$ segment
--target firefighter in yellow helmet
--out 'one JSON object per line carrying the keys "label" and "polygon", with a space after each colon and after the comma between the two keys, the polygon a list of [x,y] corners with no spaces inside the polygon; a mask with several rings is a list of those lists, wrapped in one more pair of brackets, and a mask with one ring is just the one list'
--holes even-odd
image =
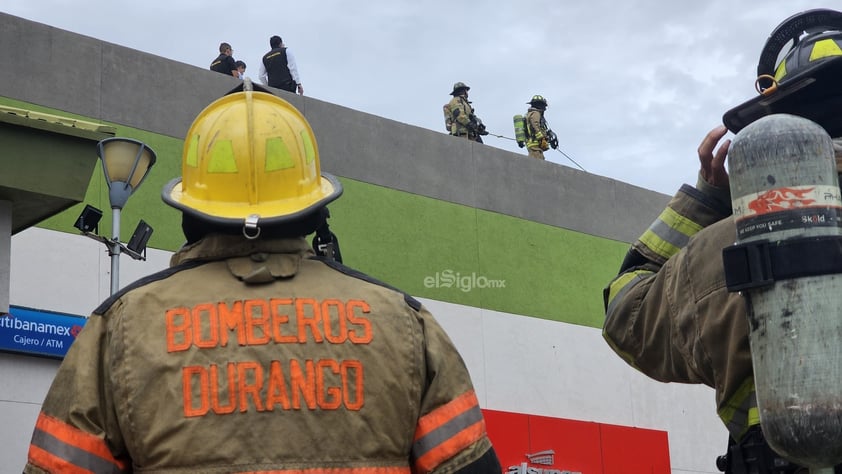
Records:
{"label": "firefighter in yellow helmet", "polygon": [[25,473],[57,472],[258,472],[299,473],[312,472],[404,474],[442,472],[475,473],[502,472],[485,430],[485,422],[464,362],[439,324],[416,299],[327,258],[316,256],[304,238],[323,223],[325,206],[343,192],[339,180],[321,171],[317,143],[308,123],[295,107],[246,80],[243,85],[203,109],[190,128],[184,144],[182,175],[165,186],[162,199],[182,212],[187,244],[173,255],[170,268],[140,280],[112,296],[93,312],[64,360],[38,416]]}
{"label": "firefighter in yellow helmet", "polygon": [[[697,149],[700,169],[695,187],[684,184],[660,215],[630,248],[617,275],[604,290],[605,311],[604,338],[620,357],[642,373],[663,382],[704,384],[714,388],[717,413],[729,433],[726,454],[716,459],[718,469],[727,473],[807,473],[807,469],[794,463],[772,449],[762,432],[750,348],[748,314],[744,297],[728,288],[722,250],[734,244],[737,229],[732,214],[729,176],[724,165],[732,142],[724,138],[729,129],[735,133],[756,119],[775,113],[799,115],[819,123],[832,138],[842,136],[842,121],[839,114],[842,91],[842,12],[820,9],[799,13],[782,22],[771,34],[759,62],[757,82],[762,94],[725,113],[725,126],[717,126],[706,135]],[[835,138],[833,144],[838,171],[842,171],[842,140]],[[758,257],[755,269],[769,263],[768,274],[745,270],[745,274],[773,275],[771,261]],[[801,247],[796,260],[806,262],[809,250]],[[787,44],[791,45],[777,67],[774,62]],[[840,440],[827,437],[829,445],[838,448]],[[842,473],[840,466],[822,472]],[[839,259],[839,255],[828,255],[823,260]],[[802,266],[805,275],[812,270]],[[773,249],[766,255],[778,255]]]}
{"label": "firefighter in yellow helmet", "polygon": [[525,122],[527,139],[526,143],[529,156],[538,159],[544,160],[544,156],[543,152],[551,148],[558,148],[558,142],[555,134],[550,129],[544,116],[546,110],[548,106],[547,100],[542,95],[534,95],[531,100],[527,102],[530,106],[527,112]]}

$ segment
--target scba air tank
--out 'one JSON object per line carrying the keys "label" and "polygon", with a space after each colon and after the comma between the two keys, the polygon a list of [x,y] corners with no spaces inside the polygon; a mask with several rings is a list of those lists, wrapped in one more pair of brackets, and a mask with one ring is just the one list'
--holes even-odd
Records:
{"label": "scba air tank", "polygon": [[518,114],[513,116],[513,122],[515,134],[516,141],[519,146],[523,147],[526,142],[526,132],[525,119],[523,115]]}
{"label": "scba air tank", "polygon": [[[754,267],[768,281],[742,292],[747,298],[754,377],[761,426],[768,442],[778,453],[796,463],[813,468],[826,468],[842,462],[842,301],[842,274],[824,269],[825,274],[817,275],[809,268],[826,267],[830,259],[840,259],[840,220],[842,204],[831,138],[822,127],[807,119],[785,114],[775,114],[760,119],[741,130],[734,138],[728,156],[731,192],[738,244],[753,243]],[[806,257],[818,255],[813,263]]]}

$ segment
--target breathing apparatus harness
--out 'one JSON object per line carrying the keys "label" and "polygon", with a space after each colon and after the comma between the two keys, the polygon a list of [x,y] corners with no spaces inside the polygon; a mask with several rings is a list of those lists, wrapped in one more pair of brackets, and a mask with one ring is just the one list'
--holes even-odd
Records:
{"label": "breathing apparatus harness", "polygon": [[323,208],[324,222],[317,229],[312,241],[312,246],[315,253],[319,256],[342,263],[342,258],[338,238],[330,229],[327,221],[330,216],[329,208]]}

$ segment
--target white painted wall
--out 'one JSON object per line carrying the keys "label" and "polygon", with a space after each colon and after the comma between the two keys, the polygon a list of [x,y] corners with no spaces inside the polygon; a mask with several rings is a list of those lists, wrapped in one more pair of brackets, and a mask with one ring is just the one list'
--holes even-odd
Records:
{"label": "white painted wall", "polygon": [[668,432],[672,473],[716,473],[715,458],[724,453],[728,434],[715,412],[714,391],[706,386],[662,383],[652,380],[628,366],[604,342],[599,329],[474,308],[421,298],[427,308],[435,315],[459,349],[468,366],[483,408],[504,411],[661,430]]}
{"label": "white painted wall", "polygon": [[[716,456],[724,452],[727,434],[716,416],[713,391],[708,387],[658,383],[640,374],[626,365],[610,350],[597,329],[521,316],[425,299],[421,300],[448,332],[466,361],[483,408],[505,411],[662,430],[668,432],[672,470],[676,474],[717,473],[714,463]],[[82,236],[34,228],[13,236],[12,243],[10,304],[81,315],[86,315],[108,296],[110,285],[110,260],[102,244]],[[27,356],[0,353],[0,458],[0,474],[19,473],[24,463],[30,436],[40,405],[58,366],[58,361]],[[167,267],[171,253],[150,249],[147,262],[136,262],[125,256],[121,257],[121,287],[138,278]]]}

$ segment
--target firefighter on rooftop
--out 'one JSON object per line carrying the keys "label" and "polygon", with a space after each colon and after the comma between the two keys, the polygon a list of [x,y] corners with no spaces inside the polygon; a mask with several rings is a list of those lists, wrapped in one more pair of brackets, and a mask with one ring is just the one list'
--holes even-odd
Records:
{"label": "firefighter on rooftop", "polygon": [[468,99],[469,86],[462,82],[456,82],[451,93],[453,97],[444,107],[445,123],[451,135],[461,137],[481,143],[483,142],[481,136],[488,134],[482,121],[475,115],[475,111]]}
{"label": "firefighter on rooftop", "polygon": [[547,150],[552,146],[554,149],[558,147],[558,140],[554,132],[550,130],[544,115],[548,105],[547,101],[542,95],[534,95],[531,100],[527,102],[530,106],[527,112],[525,123],[527,140],[526,144],[529,156],[538,159],[545,160],[543,152]]}

